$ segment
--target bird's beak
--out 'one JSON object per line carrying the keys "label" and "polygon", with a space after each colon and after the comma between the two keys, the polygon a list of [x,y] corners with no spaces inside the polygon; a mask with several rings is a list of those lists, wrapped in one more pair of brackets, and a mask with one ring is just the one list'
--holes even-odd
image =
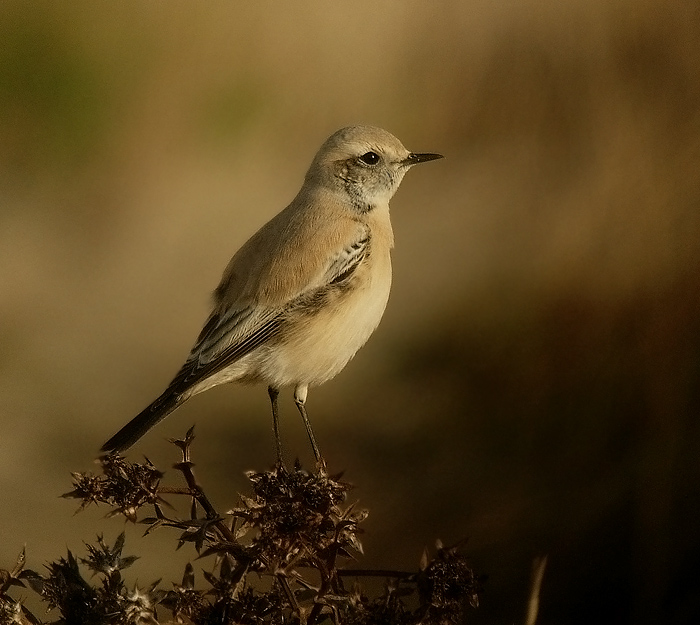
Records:
{"label": "bird's beak", "polygon": [[411,166],[416,164],[430,161],[442,158],[444,158],[443,155],[435,153],[410,153],[409,156],[402,162],[407,166]]}

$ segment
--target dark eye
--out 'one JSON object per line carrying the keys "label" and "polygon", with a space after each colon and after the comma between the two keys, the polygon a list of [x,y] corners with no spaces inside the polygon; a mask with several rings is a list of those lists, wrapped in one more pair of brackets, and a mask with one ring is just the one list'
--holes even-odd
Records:
{"label": "dark eye", "polygon": [[359,157],[362,162],[368,165],[374,165],[378,163],[380,159],[379,155],[372,151],[369,151]]}

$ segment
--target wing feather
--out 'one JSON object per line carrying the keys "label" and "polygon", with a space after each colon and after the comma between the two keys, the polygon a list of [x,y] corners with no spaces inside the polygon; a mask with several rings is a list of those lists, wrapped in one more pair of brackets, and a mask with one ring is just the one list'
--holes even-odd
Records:
{"label": "wing feather", "polygon": [[299,307],[300,303],[307,301],[316,294],[338,286],[354,273],[369,253],[370,236],[367,230],[363,229],[356,240],[342,248],[329,258],[322,273],[313,280],[309,288],[280,308],[268,308],[258,305],[251,305],[244,308],[229,307],[213,313],[202,330],[187,360],[170,385],[174,391],[181,394],[207,378],[225,369],[277,335],[287,320],[287,312]]}

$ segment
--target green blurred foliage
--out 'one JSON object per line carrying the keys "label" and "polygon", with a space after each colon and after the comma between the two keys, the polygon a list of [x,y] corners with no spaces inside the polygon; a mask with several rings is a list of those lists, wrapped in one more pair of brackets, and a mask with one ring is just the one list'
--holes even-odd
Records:
{"label": "green blurred foliage", "polygon": [[105,137],[116,94],[108,89],[98,62],[82,50],[75,48],[68,25],[59,23],[29,5],[14,15],[15,19],[0,21],[0,134],[3,138],[2,164],[7,174],[35,178],[49,171],[68,172],[88,161]]}

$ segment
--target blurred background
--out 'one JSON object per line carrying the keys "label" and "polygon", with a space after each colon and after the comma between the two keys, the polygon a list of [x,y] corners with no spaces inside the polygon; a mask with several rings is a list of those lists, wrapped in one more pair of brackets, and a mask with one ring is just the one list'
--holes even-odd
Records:
{"label": "blurred background", "polygon": [[[229,257],[257,228],[292,199],[317,148],[336,128],[353,123],[379,124],[398,136],[410,150],[441,152],[447,159],[411,171],[391,204],[396,240],[393,293],[384,320],[373,338],[339,377],[309,394],[308,410],[331,470],[344,470],[361,505],[369,509],[363,566],[416,570],[423,547],[469,539],[464,547],[475,569],[490,576],[474,623],[522,623],[533,557],[548,554],[539,623],[700,623],[700,288],[700,4],[689,0],[568,0],[310,3],[6,2],[0,4],[0,452],[0,566],[9,567],[24,543],[34,569],[103,533],[111,543],[125,524],[95,509],[74,516],[75,502],[58,498],[71,488],[70,471],[89,470],[102,442],[160,393],[181,365],[209,311],[209,298]],[[247,486],[243,470],[269,468],[274,460],[266,389],[228,386],[198,397],[172,415],[129,452],[167,469],[178,457],[166,440],[197,424],[194,454],[199,478],[220,510],[228,510]],[[142,528],[129,527],[125,552],[140,554],[132,579],[178,581],[191,551],[174,552],[167,530],[141,539]],[[288,390],[282,397],[283,432],[288,456],[313,464],[305,433]]]}

